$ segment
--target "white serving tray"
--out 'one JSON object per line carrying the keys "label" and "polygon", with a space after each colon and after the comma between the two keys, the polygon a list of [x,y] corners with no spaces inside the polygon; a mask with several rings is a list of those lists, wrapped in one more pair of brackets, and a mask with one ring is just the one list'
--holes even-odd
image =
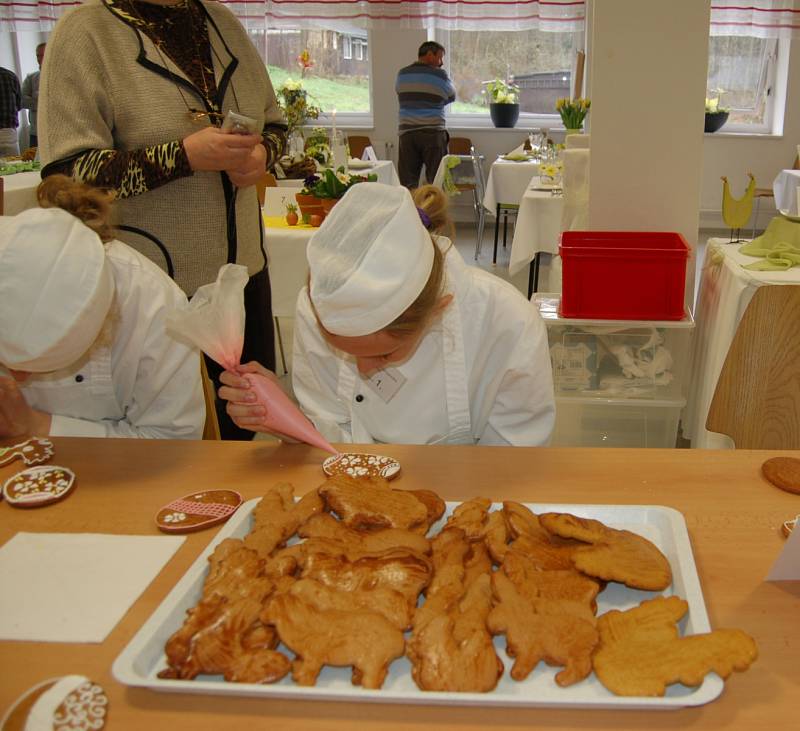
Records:
{"label": "white serving tray", "polygon": [[[509,673],[512,662],[505,653],[505,636],[495,637],[495,647],[506,669],[495,690],[489,693],[422,692],[411,679],[409,660],[404,657],[392,662],[382,690],[368,690],[351,685],[351,668],[323,668],[315,687],[297,686],[288,676],[276,684],[266,685],[225,682],[221,676],[199,676],[194,680],[170,680],[157,678],[158,672],[166,667],[164,648],[167,639],[182,625],[186,611],[199,601],[207,571],[208,557],[218,543],[229,537],[242,538],[251,530],[251,512],[259,500],[253,499],[243,504],[194,563],[113,663],[113,675],[120,683],[167,692],[313,700],[497,706],[637,709],[674,709],[705,704],[717,698],[725,685],[717,675],[710,673],[700,687],[691,688],[676,684],[669,687],[664,698],[617,697],[604,688],[594,675],[571,687],[561,689],[553,679],[560,668],[547,667],[542,661],[523,683],[512,680]],[[581,517],[598,519],[610,527],[629,530],[644,536],[656,544],[670,561],[674,582],[663,594],[680,596],[689,602],[689,612],[680,625],[681,636],[708,632],[710,628],[685,522],[681,513],[669,507],[639,505],[526,504],[534,513],[565,512]],[[625,610],[659,594],[630,589],[618,584],[610,584],[598,597],[598,615],[615,608]],[[447,516],[458,503],[448,503]],[[442,520],[430,533],[438,531]],[[291,658],[293,653],[281,647]]]}

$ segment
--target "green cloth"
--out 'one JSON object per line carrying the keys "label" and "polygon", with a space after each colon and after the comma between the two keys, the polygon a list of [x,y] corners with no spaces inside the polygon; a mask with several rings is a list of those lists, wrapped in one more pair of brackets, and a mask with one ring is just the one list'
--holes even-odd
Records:
{"label": "green cloth", "polygon": [[459,165],[461,161],[459,157],[449,155],[444,158],[444,171],[442,183],[442,188],[445,193],[451,196],[459,194],[459,191],[453,179],[451,170]]}
{"label": "green cloth", "polygon": [[782,271],[800,265],[800,223],[791,221],[781,216],[772,219],[767,228],[762,235],[745,244],[738,249],[745,255],[762,258],[760,260],[744,266],[745,269],[759,271]]}

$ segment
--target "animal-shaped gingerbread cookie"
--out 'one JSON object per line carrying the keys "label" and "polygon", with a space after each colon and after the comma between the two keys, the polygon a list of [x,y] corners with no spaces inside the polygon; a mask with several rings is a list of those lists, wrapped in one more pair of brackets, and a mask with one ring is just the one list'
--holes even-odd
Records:
{"label": "animal-shaped gingerbread cookie", "polygon": [[155,520],[159,530],[169,533],[189,533],[207,528],[225,521],[235,512],[242,502],[242,497],[239,493],[229,490],[207,490],[191,494],[170,502],[157,513]]}
{"label": "animal-shaped gingerbread cookie", "polygon": [[610,691],[620,696],[663,696],[667,685],[678,683],[690,686],[700,686],[706,674],[713,671],[725,680],[733,670],[744,671],[757,657],[757,645],[750,636],[738,629],[720,629],[707,633],[679,638],[677,623],[688,610],[688,602],[676,596],[645,601],[635,608],[626,611],[612,610],[598,618],[600,644],[593,657],[593,667],[600,682]]}
{"label": "animal-shaped gingerbread cookie", "polygon": [[50,440],[33,437],[23,442],[9,447],[0,447],[0,467],[8,464],[15,459],[20,459],[28,466],[39,464],[48,461],[54,454],[53,444]]}
{"label": "animal-shaped gingerbread cookie", "polygon": [[68,468],[50,465],[30,467],[16,474],[7,480],[3,486],[3,496],[9,504],[15,507],[25,508],[45,506],[65,498],[75,487],[75,474]]}

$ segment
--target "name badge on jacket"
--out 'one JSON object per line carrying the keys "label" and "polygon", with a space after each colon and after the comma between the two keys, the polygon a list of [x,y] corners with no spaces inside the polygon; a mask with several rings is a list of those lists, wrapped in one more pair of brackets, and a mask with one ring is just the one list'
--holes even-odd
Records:
{"label": "name badge on jacket", "polygon": [[389,403],[396,393],[400,390],[407,380],[407,379],[398,369],[391,367],[380,370],[373,374],[366,382],[370,389],[382,399],[385,403]]}

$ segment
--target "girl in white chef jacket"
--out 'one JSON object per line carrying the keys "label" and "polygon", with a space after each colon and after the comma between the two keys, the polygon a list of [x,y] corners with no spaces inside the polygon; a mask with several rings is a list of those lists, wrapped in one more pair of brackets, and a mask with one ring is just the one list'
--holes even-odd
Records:
{"label": "girl in white chef jacket", "polygon": [[[467,266],[448,238],[430,234],[448,227],[446,197],[437,187],[425,186],[410,194],[405,188],[369,183],[352,186],[307,245],[311,284],[299,294],[295,322],[293,361],[293,389],[302,409],[327,439],[336,442],[543,446],[549,440],[555,416],[552,377],[546,330],[536,308],[511,285],[482,270]],[[240,426],[258,430],[264,407],[248,404],[253,399],[243,378],[227,372],[219,395],[229,400],[228,411]],[[242,372],[265,372],[257,363],[240,367]]]}
{"label": "girl in white chef jacket", "polygon": [[59,175],[43,181],[38,192],[41,208],[31,209],[0,221],[0,437],[31,435],[162,438],[201,438],[205,415],[198,352],[174,340],[165,331],[166,312],[185,303],[185,295],[154,263],[111,236],[109,196]]}

